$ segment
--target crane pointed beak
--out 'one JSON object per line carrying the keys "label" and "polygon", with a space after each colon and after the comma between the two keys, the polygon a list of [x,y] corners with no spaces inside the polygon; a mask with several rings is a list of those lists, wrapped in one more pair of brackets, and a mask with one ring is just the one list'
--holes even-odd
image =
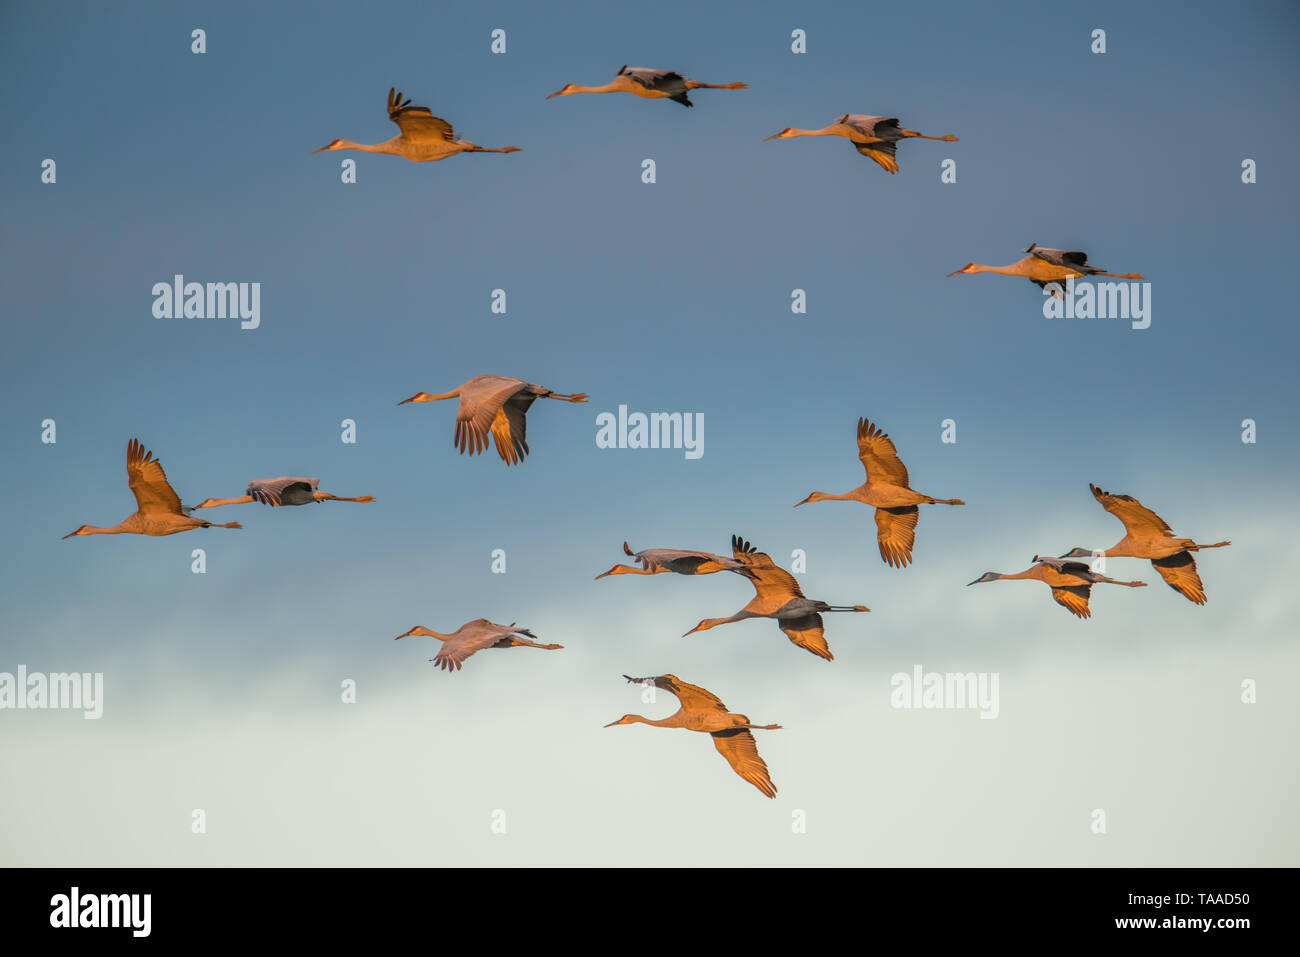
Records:
{"label": "crane pointed beak", "polygon": [[399,402],[399,405],[410,403],[415,403],[433,401],[438,398],[446,398],[446,396],[434,396],[424,392],[420,392],[412,396]]}

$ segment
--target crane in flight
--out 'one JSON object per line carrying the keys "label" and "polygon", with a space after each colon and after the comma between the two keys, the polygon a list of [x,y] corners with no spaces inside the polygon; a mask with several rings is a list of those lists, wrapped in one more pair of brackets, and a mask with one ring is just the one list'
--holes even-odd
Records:
{"label": "crane in flight", "polygon": [[1089,602],[1091,588],[1094,583],[1107,583],[1130,587],[1145,587],[1145,583],[1138,581],[1119,581],[1092,571],[1087,564],[1044,556],[1035,555],[1033,559],[1035,564],[1023,572],[1012,574],[987,572],[967,586],[999,580],[1031,580],[1043,582],[1051,588],[1053,599],[1077,617],[1083,619],[1091,618]]}
{"label": "crane in flight", "polygon": [[718,697],[705,689],[685,682],[670,673],[662,676],[642,678],[625,677],[630,683],[650,686],[667,691],[677,697],[681,707],[665,719],[651,719],[635,714],[628,714],[604,727],[640,723],[657,727],[685,729],[710,734],[717,750],[740,777],[752,784],[767,797],[775,798],[777,790],[773,784],[766,764],[758,753],[752,729],[772,730],[782,729],[780,724],[761,725],[752,723],[746,715],[731,712]]}
{"label": "crane in flight", "polygon": [[461,453],[475,455],[485,450],[491,437],[502,460],[509,466],[521,462],[529,451],[525,435],[525,413],[537,398],[547,398],[576,403],[587,402],[587,394],[561,394],[516,378],[480,374],[453,391],[437,394],[421,392],[398,403],[403,404],[459,398],[454,440]]}
{"label": "crane in flight", "polygon": [[626,92],[642,98],[668,98],[686,107],[694,106],[689,97],[689,92],[696,89],[713,89],[740,90],[749,88],[746,83],[710,84],[689,79],[673,71],[644,68],[631,68],[625,65],[617,71],[614,80],[604,86],[592,87],[570,83],[546,97],[547,99],[581,93],[599,93]]}
{"label": "crane in flight", "polygon": [[237,522],[218,524],[195,518],[186,513],[177,494],[169,483],[160,461],[144,448],[138,439],[132,438],[129,442],[127,452],[127,468],[129,485],[137,503],[137,511],[116,525],[110,527],[82,526],[62,538],[95,534],[140,534],[152,536],[164,536],[199,528],[214,527],[238,529],[243,527]]}
{"label": "crane in flight", "polygon": [[847,139],[861,155],[871,159],[892,175],[899,170],[896,154],[897,144],[901,139],[920,138],[955,143],[959,138],[951,134],[937,137],[902,128],[897,118],[873,116],[862,114],[844,114],[829,126],[819,129],[804,129],[788,127],[766,138],[766,140],[807,136],[839,136]]}
{"label": "crane in flight", "polygon": [[700,551],[654,548],[633,552],[626,541],[622,545],[625,554],[634,558],[641,567],[617,563],[608,571],[596,576],[596,580],[607,576],[624,574],[649,575],[664,573],[674,573],[682,575],[698,575],[711,574],[725,570],[748,576],[746,566],[738,560]]}
{"label": "crane in flight", "polygon": [[438,161],[464,152],[484,152],[507,153],[521,151],[518,147],[485,148],[466,140],[458,139],[450,123],[434,115],[427,107],[411,105],[409,98],[403,102],[402,94],[390,87],[387,110],[388,116],[400,129],[400,134],[387,141],[376,144],[362,144],[343,139],[336,139],[312,153],[337,150],[353,150],[402,156],[414,162]]}
{"label": "crane in flight", "polygon": [[545,650],[557,650],[564,647],[558,644],[544,644],[534,640],[538,637],[526,628],[516,628],[514,622],[510,626],[496,625],[483,617],[464,624],[453,633],[447,634],[438,633],[422,626],[416,626],[394,640],[399,640],[408,636],[437,638],[443,643],[435,658],[431,659],[439,668],[447,671],[460,670],[467,659],[478,651],[488,648],[530,647]]}
{"label": "crane in flight", "polygon": [[372,496],[342,497],[319,491],[319,478],[280,477],[268,479],[255,479],[250,481],[243,496],[231,498],[207,498],[193,508],[198,509],[257,502],[273,507],[306,505],[314,502],[335,501],[366,503],[375,501]]}
{"label": "crane in flight", "polygon": [[815,491],[794,507],[812,502],[840,500],[856,501],[875,507],[878,546],[882,560],[892,567],[904,567],[911,563],[920,504],[965,505],[961,499],[939,499],[912,490],[909,486],[909,474],[888,434],[864,418],[859,418],[857,429],[859,457],[866,471],[867,481],[862,485],[842,495]]}
{"label": "crane in flight", "polygon": [[776,620],[781,631],[796,645],[825,660],[833,660],[824,632],[823,612],[866,612],[871,609],[863,605],[833,606],[825,602],[806,598],[793,575],[776,565],[772,559],[738,536],[732,536],[733,556],[745,566],[749,573],[748,577],[756,592],[755,597],[740,611],[728,617],[704,619],[682,637],[723,624],[753,618],[771,618]]}
{"label": "crane in flight", "polygon": [[[1095,499],[1124,525],[1126,534],[1116,545],[1099,553],[1109,557],[1130,557],[1150,560],[1152,565],[1170,587],[1197,605],[1205,605],[1208,599],[1191,552],[1230,545],[1230,541],[1208,544],[1198,544],[1192,538],[1175,538],[1170,527],[1163,519],[1132,496],[1107,492],[1090,483],[1089,487]],[[1061,558],[1090,557],[1098,553],[1084,548],[1075,548]]]}
{"label": "crane in flight", "polygon": [[1051,285],[1056,285],[1051,294],[1058,298],[1064,298],[1062,290],[1067,279],[1097,276],[1142,281],[1145,277],[1139,273],[1116,274],[1088,264],[1088,253],[1077,250],[1068,250],[1040,247],[1035,243],[1021,251],[1028,254],[1025,258],[1006,266],[991,266],[972,262],[948,275],[984,273],[1024,277],[1045,290]]}

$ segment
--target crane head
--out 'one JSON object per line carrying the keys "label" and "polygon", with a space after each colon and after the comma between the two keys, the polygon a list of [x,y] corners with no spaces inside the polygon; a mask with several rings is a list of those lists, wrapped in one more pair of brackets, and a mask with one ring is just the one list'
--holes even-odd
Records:
{"label": "crane head", "polygon": [[1090,549],[1077,547],[1066,553],[1058,557],[1065,559],[1074,558],[1093,558],[1097,553]]}
{"label": "crane head", "polygon": [[62,537],[64,539],[85,534],[89,526],[84,525]]}
{"label": "crane head", "polygon": [[805,499],[798,503],[795,503],[795,507],[812,502],[817,502],[825,499],[825,493],[817,491],[813,491]]}
{"label": "crane head", "polygon": [[948,274],[949,277],[965,273],[973,273],[977,271],[977,264],[973,263],[969,263],[960,269]]}
{"label": "crane head", "polygon": [[623,717],[604,726],[606,728],[619,725],[634,723],[639,720],[639,716],[629,714],[625,714]]}
{"label": "crane head", "polygon": [[779,138],[787,138],[795,135],[793,128],[787,127],[781,131],[768,137],[766,137],[764,141]]}
{"label": "crane head", "polygon": [[311,152],[316,153],[320,153],[318,152],[333,150],[343,148],[340,146],[344,141],[340,139],[336,139],[318,149]]}
{"label": "crane head", "polygon": [[546,99],[553,98],[559,96],[570,95],[577,92],[576,84],[569,83],[557,91],[547,96]]}
{"label": "crane head", "polygon": [[975,580],[969,583],[967,587],[974,584],[994,581],[1000,579],[1002,575],[996,572],[987,572]]}

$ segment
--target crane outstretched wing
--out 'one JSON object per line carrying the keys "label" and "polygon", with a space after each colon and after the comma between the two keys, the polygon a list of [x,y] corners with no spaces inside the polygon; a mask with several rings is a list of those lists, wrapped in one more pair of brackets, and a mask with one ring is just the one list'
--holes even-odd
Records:
{"label": "crane outstretched wing", "polygon": [[749,729],[741,728],[711,732],[715,747],[740,777],[752,784],[765,795],[770,798],[775,798],[777,789],[772,783],[768,769],[758,752],[755,740]]}
{"label": "crane outstretched wing", "polygon": [[136,499],[139,512],[143,514],[183,514],[180,498],[170,485],[160,461],[153,457],[152,452],[146,450],[137,438],[129,440],[127,461],[129,485]]}
{"label": "crane outstretched wing", "polygon": [[1057,586],[1052,587],[1052,595],[1056,602],[1064,607],[1077,617],[1085,619],[1091,617],[1088,603],[1091,585],[1086,583],[1081,585]]}
{"label": "crane outstretched wing", "polygon": [[1152,564],[1164,580],[1175,590],[1191,601],[1199,605],[1204,605],[1208,600],[1193,557],[1189,551],[1182,551],[1165,558],[1151,560]]}
{"label": "crane outstretched wing", "polygon": [[623,675],[630,682],[636,684],[649,684],[655,687],[669,692],[678,698],[683,710],[716,711],[728,712],[727,706],[716,695],[701,687],[685,682],[672,674],[642,678],[635,678]]}
{"label": "crane outstretched wing", "polygon": [[836,120],[836,123],[849,127],[854,133],[849,138],[858,143],[882,142],[886,140],[897,140],[900,134],[899,119],[890,117],[882,117],[863,114],[844,114]]}
{"label": "crane outstretched wing", "polygon": [[629,77],[647,89],[664,93],[667,97],[688,107],[694,106],[688,98],[688,88],[684,77],[674,71],[658,70],[646,68],[630,68],[625,65],[615,74]]}
{"label": "crane outstretched wing", "polygon": [[1169,525],[1157,514],[1144,506],[1133,496],[1109,493],[1090,483],[1090,490],[1095,498],[1107,511],[1116,516],[1130,533],[1140,535],[1149,535],[1159,537],[1172,537],[1172,531]]}
{"label": "crane outstretched wing", "polygon": [[318,489],[319,479],[299,477],[282,477],[273,479],[256,479],[249,482],[245,493],[256,501],[274,507],[284,505],[287,499],[289,505],[301,504],[314,499],[313,493]]}
{"label": "crane outstretched wing", "polygon": [[881,117],[859,114],[844,114],[836,123],[847,127],[850,132],[848,137],[858,152],[876,162],[891,174],[896,173],[899,168],[896,158],[896,143],[901,135],[898,118]]}
{"label": "crane outstretched wing", "polygon": [[892,508],[876,508],[875,513],[879,551],[883,560],[892,567],[905,567],[911,563],[915,537],[915,529],[919,520],[919,506],[903,506]]}
{"label": "crane outstretched wing", "polygon": [[749,579],[759,597],[774,595],[784,600],[793,597],[805,597],[797,581],[792,574],[777,565],[768,554],[759,551],[750,543],[739,536],[733,534],[732,539],[733,557],[744,566],[739,572]]}
{"label": "crane outstretched wing", "polygon": [[1032,250],[1032,256],[1052,264],[1068,268],[1083,270],[1088,266],[1088,257],[1085,252],[1077,250],[1066,250],[1034,246]]}
{"label": "crane outstretched wing", "polygon": [[824,636],[824,621],[820,614],[812,613],[799,618],[777,619],[780,630],[796,645],[827,661],[835,659]]}
{"label": "crane outstretched wing", "polygon": [[467,659],[478,651],[493,645],[500,638],[482,636],[474,639],[449,639],[443,643],[433,661],[440,668],[447,671],[460,670]]}
{"label": "crane outstretched wing", "polygon": [[504,414],[501,409],[527,385],[523,381],[515,378],[486,375],[472,380],[461,388],[454,440],[461,453],[478,454],[487,448],[490,436],[497,438],[499,452],[508,464],[514,464],[500,445],[502,438],[506,441],[506,449],[516,456],[519,451],[513,440],[511,415],[517,414],[522,421],[523,412],[531,403],[533,397],[527,397],[521,408],[516,404],[516,413]]}
{"label": "crane outstretched wing", "polygon": [[891,174],[897,173],[900,168],[895,157],[896,149],[895,145],[891,143],[882,143],[870,145],[855,144],[857,151],[861,154],[871,159]]}
{"label": "crane outstretched wing", "polygon": [[521,404],[516,401],[522,397],[517,394],[508,400],[497,412],[490,427],[497,451],[504,462],[508,465],[518,464],[528,454],[529,450],[526,440],[526,410],[533,400],[531,396],[526,397],[526,402]]}
{"label": "crane outstretched wing", "polygon": [[652,548],[633,553],[627,551],[640,562],[644,568],[658,568],[684,575],[708,574],[724,570],[742,572],[745,566],[735,559],[700,551]]}
{"label": "crane outstretched wing", "polygon": [[410,105],[411,101],[407,99],[403,101],[402,94],[390,88],[387,111],[390,119],[398,125],[404,135],[421,136],[431,136],[452,142],[456,137],[452,126],[446,121],[433,115],[427,107]]}
{"label": "crane outstretched wing", "polygon": [[866,470],[869,483],[890,485],[906,489],[909,485],[908,472],[898,455],[896,448],[887,433],[864,418],[859,418],[857,430],[857,440],[860,458]]}

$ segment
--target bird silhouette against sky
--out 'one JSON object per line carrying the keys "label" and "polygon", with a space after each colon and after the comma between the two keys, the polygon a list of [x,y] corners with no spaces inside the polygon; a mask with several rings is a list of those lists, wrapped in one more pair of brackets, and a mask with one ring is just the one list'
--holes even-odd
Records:
{"label": "bird silhouette against sky", "polygon": [[484,152],[507,153],[521,151],[518,147],[485,148],[466,140],[458,140],[450,123],[434,115],[427,107],[411,105],[409,99],[402,101],[402,94],[390,88],[387,111],[389,118],[402,130],[398,136],[377,144],[362,144],[344,139],[336,139],[313,152],[340,150],[353,150],[402,156],[416,162],[436,161],[465,152]]}
{"label": "bird silhouette against sky", "polygon": [[591,87],[570,83],[545,98],[551,98],[582,93],[599,93],[626,92],[642,98],[668,98],[686,107],[693,107],[688,92],[697,89],[743,90],[748,88],[747,83],[710,84],[688,79],[673,71],[644,68],[632,68],[625,65],[618,70],[614,80],[602,86]]}
{"label": "bird silhouette against sky", "polygon": [[[1099,553],[1109,557],[1130,557],[1147,559],[1171,588],[1198,605],[1204,605],[1208,599],[1191,552],[1230,545],[1230,540],[1211,544],[1197,544],[1192,538],[1175,538],[1169,525],[1158,515],[1131,496],[1106,492],[1090,483],[1089,487],[1095,499],[1109,512],[1117,517],[1125,526],[1126,534],[1117,544]],[[1098,553],[1077,546],[1062,558],[1088,557]]]}
{"label": "bird silhouette against sky", "polygon": [[116,525],[110,527],[82,526],[62,538],[98,534],[140,534],[152,536],[164,536],[199,528],[215,527],[236,529],[243,528],[238,522],[218,524],[195,518],[186,513],[177,494],[169,483],[160,461],[154,458],[136,438],[129,440],[127,455],[127,471],[129,485],[137,503],[137,511]]}
{"label": "bird silhouette against sky", "polygon": [[669,692],[679,699],[680,708],[665,719],[650,719],[637,714],[628,714],[604,727],[637,723],[666,728],[678,728],[711,734],[717,750],[728,762],[736,773],[769,798],[774,798],[777,791],[771,780],[767,766],[759,754],[751,729],[772,730],[782,729],[780,724],[761,725],[752,723],[746,715],[731,712],[717,696],[701,687],[687,683],[671,674],[646,678],[625,677],[630,683],[649,685]]}
{"label": "bird silhouette against sky", "polygon": [[848,492],[837,494],[815,491],[794,507],[812,502],[848,500],[874,506],[878,545],[881,558],[892,567],[905,567],[911,563],[920,504],[965,505],[961,499],[941,499],[911,490],[907,469],[900,459],[890,436],[864,418],[859,418],[857,429],[857,443],[860,459],[866,471],[867,482]]}

